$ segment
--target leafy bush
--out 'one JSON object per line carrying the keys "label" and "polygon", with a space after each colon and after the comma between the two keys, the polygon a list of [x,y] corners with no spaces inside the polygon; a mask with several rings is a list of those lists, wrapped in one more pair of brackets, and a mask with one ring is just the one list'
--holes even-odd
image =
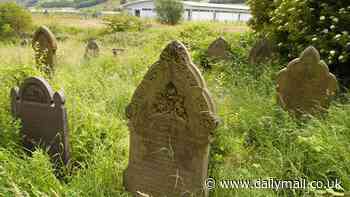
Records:
{"label": "leafy bush", "polygon": [[24,33],[29,30],[32,26],[32,21],[31,14],[23,8],[14,3],[0,3],[0,37],[1,39],[5,39],[19,36],[20,34]]}
{"label": "leafy bush", "polygon": [[174,25],[179,23],[182,17],[182,15],[184,11],[184,7],[181,1],[177,0],[157,0],[155,3],[156,7],[156,11],[160,22],[167,24]]}
{"label": "leafy bush", "polygon": [[247,3],[249,4],[251,11],[251,15],[252,13],[253,17],[249,22],[250,26],[255,30],[257,31],[261,31],[265,29],[264,27],[265,27],[270,24],[270,17],[269,13],[275,9],[274,2],[273,0],[248,0]]}
{"label": "leafy bush", "polygon": [[124,14],[121,14],[117,15],[111,16],[104,18],[104,21],[107,26],[107,31],[110,33],[122,32],[131,31],[141,31],[143,28],[143,24],[141,20],[138,17],[126,15]]}
{"label": "leafy bush", "polygon": [[[209,25],[208,23],[191,23],[184,25],[184,26],[181,30],[179,36],[181,42],[185,44],[185,45],[189,50],[194,51],[195,51],[207,48],[205,46],[206,44],[203,45],[203,41],[208,38],[211,39],[217,35]],[[200,38],[202,39],[197,39]]]}
{"label": "leafy bush", "polygon": [[342,78],[342,74],[343,67],[350,64],[350,37],[349,33],[350,21],[350,1],[339,1],[335,2],[330,0],[292,0],[294,1],[284,0],[275,1],[269,0],[249,0],[248,2],[252,10],[253,18],[250,24],[254,30],[260,33],[268,34],[278,44],[281,53],[290,58],[295,57],[304,49],[309,45],[315,46],[320,52],[322,57],[330,66],[332,71]]}

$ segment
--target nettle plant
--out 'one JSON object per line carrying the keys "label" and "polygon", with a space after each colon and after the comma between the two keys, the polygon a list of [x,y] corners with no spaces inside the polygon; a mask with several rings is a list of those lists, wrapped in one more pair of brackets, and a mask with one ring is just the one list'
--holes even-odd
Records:
{"label": "nettle plant", "polygon": [[291,58],[297,57],[300,52],[310,45],[315,46],[320,52],[322,57],[330,66],[335,68],[342,64],[348,64],[350,61],[350,1],[344,0],[335,1],[333,0],[249,0],[248,2],[252,9],[253,18],[251,22],[252,28],[258,33],[267,35],[274,40],[279,47],[281,53]]}

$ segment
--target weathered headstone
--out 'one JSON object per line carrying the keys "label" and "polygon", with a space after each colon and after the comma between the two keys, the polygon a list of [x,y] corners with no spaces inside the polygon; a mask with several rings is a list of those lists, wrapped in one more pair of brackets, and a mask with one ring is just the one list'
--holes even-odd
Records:
{"label": "weathered headstone", "polygon": [[135,196],[145,195],[161,197],[200,196],[207,196],[207,191],[204,187],[204,183],[207,176],[209,146],[211,139],[211,135],[219,123],[215,115],[215,108],[199,70],[193,64],[187,51],[182,43],[175,41],[167,46],[160,56],[160,60],[152,66],[135,92],[126,112],[129,120],[130,138],[130,151],[129,164],[124,176],[124,186]]}
{"label": "weathered headstone", "polygon": [[98,57],[99,55],[100,50],[98,45],[95,39],[90,39],[92,40],[89,40],[85,50],[85,58]]}
{"label": "weathered headstone", "polygon": [[112,52],[114,56],[117,56],[126,50],[124,49],[118,48],[114,48],[113,47]]}
{"label": "weathered headstone", "polygon": [[37,146],[41,147],[45,150],[47,150],[53,161],[58,164],[62,163],[67,164],[69,157],[68,130],[67,123],[67,117],[66,110],[64,105],[65,101],[64,95],[60,92],[54,93],[49,84],[42,78],[33,77],[25,80],[20,88],[13,88],[11,93],[12,105],[12,112],[15,117],[20,119],[22,123],[22,128],[21,133],[24,147],[26,150],[33,151]]}
{"label": "weathered headstone", "polygon": [[21,46],[25,47],[26,46],[30,43],[28,39],[23,39],[20,43]]}
{"label": "weathered headstone", "polygon": [[38,28],[38,29],[34,34],[32,42],[32,46],[34,50],[35,54],[36,64],[45,72],[49,74],[53,72],[56,62],[56,57],[57,43],[56,39],[54,35],[47,27],[43,26],[42,26]]}
{"label": "weathered headstone", "polygon": [[320,53],[313,47],[308,47],[301,55],[300,57],[290,62],[287,67],[282,70],[278,73],[277,82],[278,103],[285,109],[297,115],[307,114],[316,115],[328,109],[330,102],[330,98],[336,93],[337,85],[337,81],[335,76],[329,72],[328,66],[324,62],[320,60]]}
{"label": "weathered headstone", "polygon": [[232,57],[230,46],[223,37],[220,37],[212,43],[210,45],[207,52],[208,58],[216,60],[222,60],[227,61],[225,60],[230,60]]}
{"label": "weathered headstone", "polygon": [[260,64],[266,63],[272,60],[276,55],[275,49],[273,44],[270,40],[266,38],[263,38],[257,41],[257,42],[250,51],[248,60],[249,64],[255,65]]}

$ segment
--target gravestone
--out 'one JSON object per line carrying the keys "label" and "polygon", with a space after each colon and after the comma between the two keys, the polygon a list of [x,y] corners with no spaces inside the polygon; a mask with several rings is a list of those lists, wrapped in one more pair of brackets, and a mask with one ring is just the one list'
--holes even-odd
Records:
{"label": "gravestone", "polygon": [[125,49],[117,48],[113,48],[112,51],[113,55],[116,56],[117,56],[125,51]]}
{"label": "gravestone", "polygon": [[278,103],[285,109],[297,115],[307,114],[316,115],[327,110],[330,103],[330,98],[335,95],[337,88],[337,81],[335,76],[329,72],[328,66],[324,62],[320,60],[320,53],[313,47],[309,47],[303,51],[299,58],[295,59],[288,64],[288,66],[279,72],[277,78],[277,87]]}
{"label": "gravestone", "polygon": [[32,46],[34,50],[35,54],[36,64],[41,67],[39,68],[41,69],[48,74],[51,74],[54,70],[54,69],[56,62],[57,41],[54,35],[47,27],[43,26],[42,26],[38,28],[38,29],[34,34],[32,42]]}
{"label": "gravestone", "polygon": [[27,39],[22,39],[22,41],[20,43],[21,46],[24,47],[26,46],[31,42]]}
{"label": "gravestone", "polygon": [[207,52],[208,58],[215,60],[222,60],[226,61],[231,59],[232,57],[230,46],[223,37],[220,37],[212,43],[210,45]]}
{"label": "gravestone", "polygon": [[254,65],[267,63],[273,59],[276,54],[275,49],[273,44],[270,40],[266,38],[263,38],[257,41],[257,42],[250,51],[248,60],[249,64],[250,64]]}
{"label": "gravestone", "polygon": [[49,84],[42,78],[33,77],[25,80],[20,88],[13,88],[11,93],[12,105],[12,112],[15,117],[20,119],[22,123],[22,127],[21,132],[24,148],[29,151],[33,151],[37,146],[41,147],[45,150],[47,150],[53,161],[57,164],[63,163],[67,165],[69,158],[69,152],[67,118],[66,110],[64,105],[65,101],[64,95],[60,92],[54,93]]}
{"label": "gravestone", "polygon": [[85,50],[85,58],[98,57],[99,55],[100,50],[98,45],[95,39],[90,39],[88,43]]}
{"label": "gravestone", "polygon": [[134,94],[131,102],[127,108],[126,113],[129,120],[130,138],[130,144],[129,165],[124,174],[124,186],[135,196],[179,197],[184,196],[208,196],[207,190],[203,187],[207,175],[209,146],[211,139],[211,135],[219,123],[215,115],[215,108],[204,81],[199,71],[192,62],[186,48],[176,40],[168,45],[161,55],[159,61],[152,65]]}

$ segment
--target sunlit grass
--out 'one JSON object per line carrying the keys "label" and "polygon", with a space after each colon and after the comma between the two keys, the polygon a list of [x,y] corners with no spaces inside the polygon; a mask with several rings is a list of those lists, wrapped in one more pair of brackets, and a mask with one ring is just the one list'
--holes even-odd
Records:
{"label": "sunlit grass", "polygon": [[[14,121],[10,114],[10,102],[9,97],[10,89],[21,82],[26,77],[34,75],[45,76],[36,69],[31,47],[14,44],[0,44],[0,196],[129,196],[123,188],[122,175],[128,163],[129,145],[129,132],[125,115],[125,109],[134,91],[149,67],[157,60],[160,53],[167,43],[174,39],[188,42],[194,60],[202,71],[199,64],[206,47],[219,36],[224,36],[232,46],[235,58],[231,63],[214,65],[213,70],[203,72],[210,91],[217,106],[221,124],[215,132],[215,140],[211,147],[210,162],[210,176],[220,179],[254,179],[274,177],[280,179],[294,179],[303,177],[309,180],[336,178],[341,179],[345,191],[350,190],[350,107],[345,104],[333,103],[328,115],[323,119],[314,118],[307,122],[296,121],[278,107],[275,101],[275,73],[285,65],[267,65],[259,67],[247,64],[247,53],[253,40],[246,25],[240,24],[206,23],[185,23],[178,26],[159,25],[154,22],[154,27],[141,32],[130,32],[98,37],[101,50],[100,57],[88,61],[83,58],[87,38],[100,34],[87,32],[87,26],[78,24],[81,19],[67,17],[47,18],[41,15],[37,24],[59,24],[57,30],[68,36],[67,40],[58,42],[58,63],[55,76],[49,81],[56,91],[61,89],[65,92],[69,123],[71,152],[71,163],[66,170],[64,181],[60,181],[55,178],[47,156],[41,151],[37,151],[32,158],[25,156],[21,148],[19,137],[20,124]],[[314,190],[296,190],[218,189],[210,193],[214,197],[287,196],[318,196]],[[112,53],[111,48],[124,48],[125,52],[115,57]],[[76,27],[77,31],[67,31],[65,23],[77,23]],[[100,31],[100,26],[88,26],[89,30],[96,32]]]}

